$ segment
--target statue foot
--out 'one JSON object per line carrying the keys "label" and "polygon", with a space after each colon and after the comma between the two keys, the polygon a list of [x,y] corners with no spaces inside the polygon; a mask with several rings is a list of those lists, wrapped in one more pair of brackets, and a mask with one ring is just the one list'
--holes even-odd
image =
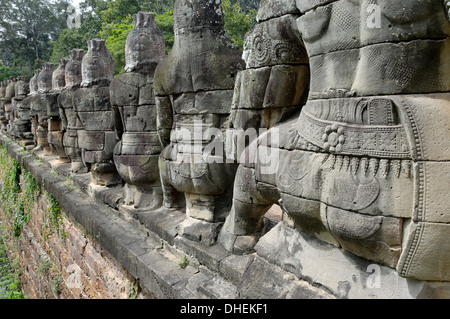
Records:
{"label": "statue foot", "polygon": [[225,249],[234,254],[239,255],[251,254],[255,251],[254,248],[261,236],[260,232],[257,234],[239,235],[235,235],[223,228],[219,235],[218,241],[223,245]]}

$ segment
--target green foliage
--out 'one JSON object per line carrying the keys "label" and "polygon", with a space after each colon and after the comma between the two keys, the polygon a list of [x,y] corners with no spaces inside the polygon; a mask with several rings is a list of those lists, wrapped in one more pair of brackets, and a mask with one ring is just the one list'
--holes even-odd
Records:
{"label": "green foliage", "polygon": [[21,271],[11,262],[7,254],[5,245],[0,235],[0,298],[13,299],[26,299],[26,296],[22,292],[20,288],[20,275]]}
{"label": "green foliage", "polygon": [[23,61],[22,63],[20,59],[15,59],[12,65],[6,65],[1,62],[0,63],[0,82],[8,79],[12,76],[25,76],[29,73],[27,73],[27,69],[23,67]]}
{"label": "green foliage", "polygon": [[50,269],[52,265],[51,265],[50,261],[43,259],[41,259],[39,264],[36,270],[37,273],[41,275],[46,275]]}
{"label": "green foliage", "polygon": [[10,157],[5,147],[0,147],[0,163],[5,173],[3,179],[3,184],[0,193],[0,198],[2,205],[6,207],[8,213],[10,213],[18,199],[20,191],[20,166],[18,162],[14,159]]}
{"label": "green foliage", "polygon": [[59,202],[46,190],[44,190],[44,197],[47,203],[47,209],[44,213],[43,220],[43,236],[47,239],[49,235],[53,232],[60,236],[63,241],[66,237],[66,234],[63,229],[63,217],[61,213],[61,208]]}
{"label": "green foliage", "polygon": [[[32,71],[40,62],[36,63],[36,60],[46,61],[50,58],[51,52],[51,48],[50,41],[55,40],[60,32],[67,27],[66,20],[66,10],[69,4],[68,0],[0,0],[0,46],[2,49],[0,52],[0,61],[7,66],[11,66],[14,60],[19,56],[21,64],[17,66],[20,70],[25,69],[28,76],[32,76]],[[0,73],[0,78],[5,78],[5,75]]]}
{"label": "green foliage", "polygon": [[[32,70],[38,68],[46,61],[57,64],[61,58],[68,58],[68,52],[75,48],[87,50],[87,42],[95,37],[105,39],[107,47],[115,59],[115,76],[122,74],[125,64],[125,46],[126,38],[132,27],[132,15],[140,11],[154,12],[156,22],[166,39],[166,54],[170,51],[174,44],[173,17],[174,0],[83,0],[80,5],[82,22],[80,29],[67,29],[67,22],[68,13],[66,9],[70,1],[64,0],[52,0],[51,5],[49,0],[0,0],[1,9],[0,16],[4,18],[0,25],[0,56],[0,81],[7,79],[13,75],[32,75]],[[242,49],[245,35],[253,26],[256,20],[256,10],[259,4],[259,0],[222,0],[225,23],[225,28],[231,39]],[[20,10],[17,5],[23,6]]]}
{"label": "green foliage", "polygon": [[3,183],[0,193],[1,206],[6,213],[12,217],[12,226],[14,237],[17,238],[20,236],[23,226],[29,221],[29,217],[37,197],[40,193],[40,186],[30,172],[26,171],[15,159],[11,158],[5,148],[1,146],[0,151],[0,166],[4,172]]}
{"label": "green foliage", "polygon": [[162,32],[166,40],[165,47],[166,45],[166,54],[170,51],[173,46],[174,42],[174,33],[173,29],[174,25],[173,16],[173,6],[171,9],[161,14],[155,13],[155,21],[158,26]]}
{"label": "green foliage", "polygon": [[257,10],[252,9],[247,12],[242,9],[239,1],[236,1],[233,5],[230,0],[223,0],[222,2],[224,18],[225,22],[225,28],[232,41],[237,44],[242,51],[244,42],[245,34],[252,29],[256,22],[256,18]]}
{"label": "green foliage", "polygon": [[59,35],[58,40],[51,43],[53,51],[49,61],[52,63],[57,64],[61,58],[69,58],[69,51],[76,48],[81,49],[87,50],[87,40],[84,34],[80,32],[76,29],[64,29]]}
{"label": "green foliage", "polygon": [[128,299],[135,299],[138,297],[139,293],[139,286],[136,281],[133,281],[128,284],[128,291],[127,295]]}
{"label": "green foliage", "polygon": [[165,13],[173,10],[175,0],[138,0],[139,3],[142,11],[150,12],[154,12],[159,15],[161,15]]}
{"label": "green foliage", "polygon": [[114,71],[115,75],[119,75],[124,72],[125,62],[125,50],[126,38],[133,28],[133,24],[117,24],[112,23],[105,25],[100,34],[101,38],[104,38],[108,50],[112,55],[114,59]]}
{"label": "green foliage", "polygon": [[178,262],[178,266],[183,269],[186,268],[189,264],[189,260],[185,254]]}

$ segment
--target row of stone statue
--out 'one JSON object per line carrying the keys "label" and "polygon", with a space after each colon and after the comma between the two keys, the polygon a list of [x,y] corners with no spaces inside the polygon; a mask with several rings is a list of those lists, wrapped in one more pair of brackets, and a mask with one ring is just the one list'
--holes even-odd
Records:
{"label": "row of stone statue", "polygon": [[[224,29],[221,1],[175,1],[174,20],[175,43],[165,58],[165,39],[155,23],[153,14],[140,12],[134,16],[134,27],[127,39],[125,74],[113,78],[113,60],[103,40],[90,40],[87,54],[77,49],[70,51],[70,60],[62,59],[57,69],[47,62],[28,83],[26,78],[15,77],[0,86],[2,132],[70,160],[73,174],[91,172],[93,183],[106,186],[124,183],[124,203],[139,209],[153,210],[161,207],[185,209],[189,220],[218,226],[220,243],[234,253],[250,252],[265,230],[264,216],[273,204],[281,205],[285,224],[362,257],[397,269],[402,276],[428,280],[450,280],[450,217],[446,191],[450,174],[450,122],[449,17],[442,0],[371,1],[367,0],[261,0],[256,26],[246,36],[243,54],[229,39]],[[179,229],[189,236],[189,223]],[[367,22],[378,18],[376,26]]]}

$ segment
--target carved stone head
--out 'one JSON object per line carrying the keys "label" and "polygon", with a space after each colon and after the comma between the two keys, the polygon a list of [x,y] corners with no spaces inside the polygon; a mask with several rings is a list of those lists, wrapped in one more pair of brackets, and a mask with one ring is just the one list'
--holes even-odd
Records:
{"label": "carved stone head", "polygon": [[30,80],[29,84],[29,88],[30,94],[34,94],[38,93],[38,78],[39,74],[41,71],[41,69],[38,69],[34,71],[34,75]]}
{"label": "carved stone head", "polygon": [[65,86],[65,68],[69,60],[65,59],[60,59],[58,68],[53,72],[52,79],[52,89],[55,90],[60,90],[64,88]]}
{"label": "carved stone head", "polygon": [[28,77],[24,76],[20,76],[19,78],[18,76],[18,80],[15,86],[15,94],[16,96],[21,95],[28,95],[29,91],[29,88]]}
{"label": "carved stone head", "polygon": [[109,82],[113,79],[114,75],[114,60],[112,56],[107,49],[105,44],[105,40],[97,39],[93,39],[88,42],[88,50],[87,54],[83,57],[82,62],[82,81],[81,86],[85,87],[104,82],[109,84]]}
{"label": "carved stone head", "polygon": [[7,85],[5,81],[4,81],[0,83],[0,98],[4,98],[6,93],[6,87]]}
{"label": "carved stone head", "polygon": [[153,13],[140,12],[137,14],[133,15],[134,25],[133,29],[130,33],[127,38],[125,50],[125,57],[126,63],[125,72],[142,71],[147,72],[155,69],[158,63],[164,58],[165,50],[165,39],[161,31],[156,24]]}
{"label": "carved stone head", "polygon": [[11,101],[15,94],[15,85],[17,80],[17,76],[13,76],[9,79],[7,83],[8,83],[6,88],[5,97],[7,101]]}
{"label": "carved stone head", "polygon": [[37,81],[38,83],[38,93],[46,93],[50,92],[51,89],[52,91],[52,80],[54,69],[54,64],[50,63],[45,63],[41,72],[39,73]]}
{"label": "carved stone head", "polygon": [[80,49],[74,49],[69,52],[70,59],[66,65],[65,70],[65,83],[66,87],[71,87],[76,86],[81,84],[82,80],[82,74],[81,70],[82,60],[84,56],[84,50]]}
{"label": "carved stone head", "polygon": [[203,28],[223,26],[224,22],[221,1],[211,0],[179,0],[175,2],[174,11],[174,27],[175,33],[179,32],[185,29],[194,29],[198,27]]}

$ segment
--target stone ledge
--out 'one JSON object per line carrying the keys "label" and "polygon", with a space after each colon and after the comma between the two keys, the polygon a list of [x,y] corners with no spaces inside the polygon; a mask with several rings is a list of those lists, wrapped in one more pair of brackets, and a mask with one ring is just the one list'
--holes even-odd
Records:
{"label": "stone ledge", "polygon": [[[70,174],[70,163],[59,160],[55,155],[46,155],[41,151],[27,151],[8,137],[0,134],[0,143],[6,147],[9,154],[25,167],[46,190],[52,194],[67,214],[78,223],[135,278],[139,280],[142,288],[157,298],[207,299],[212,298],[226,299],[231,298],[300,298],[304,299],[339,298],[384,298],[388,296],[396,298],[448,298],[449,284],[442,283],[420,282],[399,277],[393,269],[381,265],[382,288],[369,289],[366,283],[371,274],[367,272],[369,262],[335,247],[300,233],[282,224],[270,221],[271,227],[255,248],[257,253],[240,256],[231,254],[219,243],[209,246],[178,235],[178,226],[187,219],[185,212],[162,208],[152,211],[136,210],[121,204],[122,186],[110,187],[92,186],[90,174]],[[189,265],[183,269],[176,264],[185,254],[189,259]],[[287,247],[281,243],[285,240],[299,244]]]}

